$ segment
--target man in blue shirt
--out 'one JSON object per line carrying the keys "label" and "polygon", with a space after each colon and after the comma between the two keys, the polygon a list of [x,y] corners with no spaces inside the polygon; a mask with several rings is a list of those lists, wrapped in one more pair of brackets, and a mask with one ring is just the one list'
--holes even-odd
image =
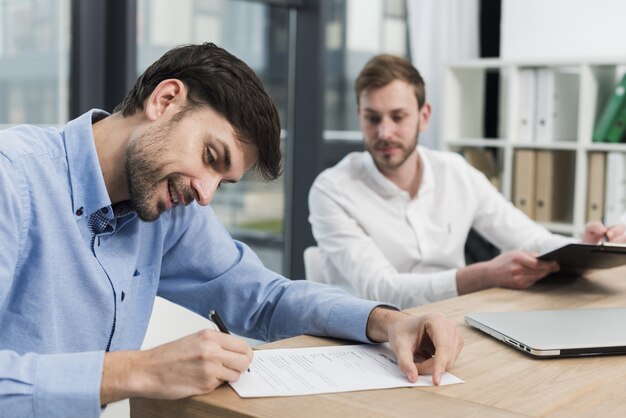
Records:
{"label": "man in blue shirt", "polygon": [[213,43],[174,48],[149,67],[112,115],[95,109],[68,123],[62,130],[20,126],[0,132],[0,381],[0,416],[96,417],[104,404],[129,397],[178,398],[209,392],[222,383],[236,380],[252,361],[252,350],[242,339],[208,329],[147,351],[139,351],[156,294],[205,316],[214,308],[237,334],[268,341],[300,334],[325,335],[367,342],[389,341],[408,380],[415,381],[418,373],[432,373],[435,384],[456,359],[463,343],[454,325],[437,313],[415,318],[375,302],[356,299],[337,289],[304,281],[290,281],[266,269],[246,245],[231,239],[208,205],[221,182],[238,182],[247,170],[255,168],[268,180],[280,175],[279,120],[275,108],[251,68]]}

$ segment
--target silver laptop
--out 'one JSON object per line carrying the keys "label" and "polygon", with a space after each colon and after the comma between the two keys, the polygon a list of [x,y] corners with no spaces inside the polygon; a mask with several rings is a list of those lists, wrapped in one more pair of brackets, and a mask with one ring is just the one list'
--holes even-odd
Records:
{"label": "silver laptop", "polygon": [[465,316],[466,323],[532,356],[541,357],[582,356],[612,354],[626,354],[626,307],[618,308],[579,309],[536,311],[504,312],[490,312],[472,313]]}

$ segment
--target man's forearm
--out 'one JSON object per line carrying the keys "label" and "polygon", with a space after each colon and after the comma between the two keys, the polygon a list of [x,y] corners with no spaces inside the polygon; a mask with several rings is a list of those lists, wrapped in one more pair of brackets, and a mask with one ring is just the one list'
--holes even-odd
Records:
{"label": "man's forearm", "polygon": [[474,292],[488,288],[493,286],[489,282],[486,271],[487,263],[483,262],[480,262],[461,268],[457,270],[456,279],[457,291],[459,295],[462,295]]}

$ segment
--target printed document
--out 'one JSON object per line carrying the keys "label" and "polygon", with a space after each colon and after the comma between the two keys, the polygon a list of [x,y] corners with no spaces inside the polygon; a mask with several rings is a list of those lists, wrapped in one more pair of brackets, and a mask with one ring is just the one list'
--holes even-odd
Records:
{"label": "printed document", "polygon": [[[399,387],[433,386],[431,375],[420,375],[416,383],[411,383],[398,367],[394,354],[387,344],[371,345],[355,345],[306,348],[272,349],[255,351],[249,372],[243,372],[238,382],[229,383],[242,398],[254,397],[291,396],[390,388]],[[465,382],[450,373],[442,375],[441,386]]]}

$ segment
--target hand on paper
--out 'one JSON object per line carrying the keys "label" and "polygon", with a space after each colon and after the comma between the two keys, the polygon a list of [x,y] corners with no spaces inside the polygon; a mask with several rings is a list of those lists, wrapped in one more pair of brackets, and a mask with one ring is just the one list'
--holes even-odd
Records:
{"label": "hand on paper", "polygon": [[582,241],[585,243],[595,244],[601,241],[607,241],[619,243],[626,243],[626,238],[625,232],[626,230],[626,226],[622,224],[618,224],[608,227],[599,221],[591,221],[586,224]]}
{"label": "hand on paper", "polygon": [[203,330],[178,340],[144,351],[111,352],[105,355],[101,392],[101,404],[131,397],[145,397],[159,399],[176,399],[210,392],[225,382],[236,381],[249,366],[253,356],[252,349],[245,341],[233,336],[212,330]]}
{"label": "hand on paper", "polygon": [[439,385],[442,375],[452,368],[463,346],[463,340],[454,323],[438,313],[431,313],[417,317],[400,312],[379,308],[372,310],[367,327],[369,338],[375,341],[388,341],[397,358],[400,370],[407,375],[409,381],[416,382],[419,374],[431,374],[434,385]]}

